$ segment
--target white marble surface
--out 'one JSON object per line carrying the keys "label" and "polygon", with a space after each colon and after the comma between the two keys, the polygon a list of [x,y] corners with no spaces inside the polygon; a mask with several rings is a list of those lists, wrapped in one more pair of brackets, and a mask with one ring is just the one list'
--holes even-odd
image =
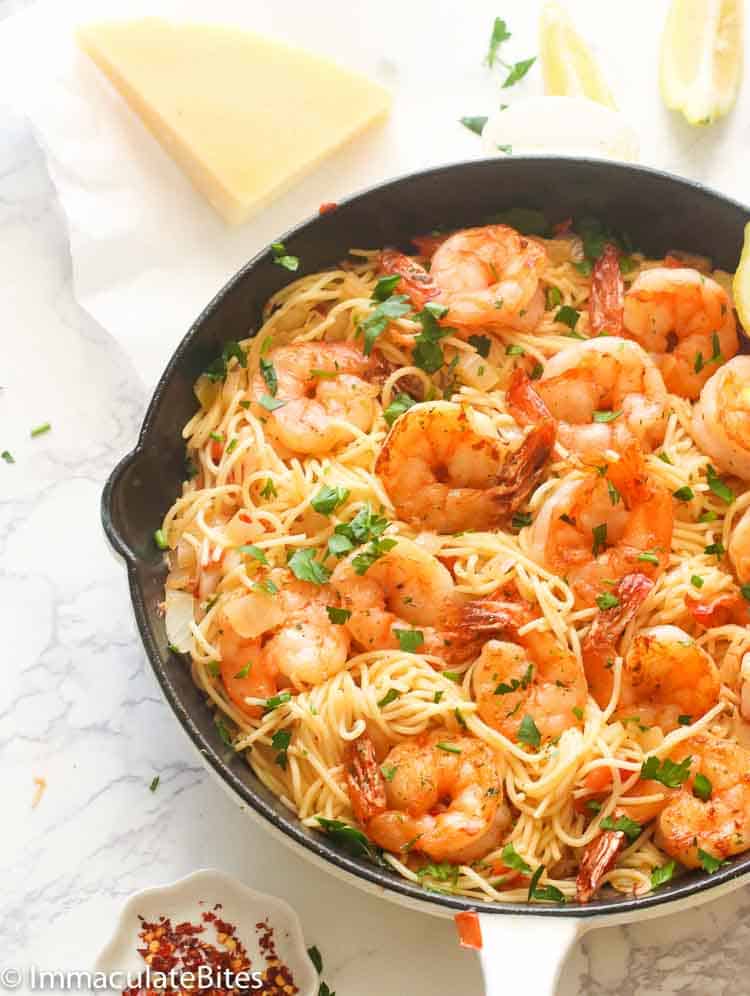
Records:
{"label": "white marble surface", "polygon": [[[122,566],[108,550],[99,525],[99,496],[107,472],[134,443],[147,396],[120,348],[75,304],[65,227],[40,152],[23,120],[0,107],[0,449],[12,451],[16,465],[0,464],[0,622],[3,674],[0,696],[2,778],[0,963],[83,969],[106,936],[117,909],[130,892],[208,865],[218,866],[255,887],[284,896],[300,913],[308,940],[322,950],[329,984],[342,996],[398,996],[482,991],[474,957],[458,948],[451,923],[413,914],[356,892],[304,863],[254,825],[199,765],[160,694],[136,635]],[[672,993],[719,996],[750,991],[750,894],[743,890],[700,909],[645,924],[590,933],[565,965],[561,996]],[[750,200],[747,173],[714,148],[678,129],[681,156],[697,141],[693,173]],[[49,786],[37,808],[31,809],[35,776],[45,777]],[[724,127],[746,141],[747,117]],[[51,433],[32,441],[28,430],[49,420]],[[20,5],[0,0],[0,17]],[[161,783],[153,795],[148,784],[157,773]]]}

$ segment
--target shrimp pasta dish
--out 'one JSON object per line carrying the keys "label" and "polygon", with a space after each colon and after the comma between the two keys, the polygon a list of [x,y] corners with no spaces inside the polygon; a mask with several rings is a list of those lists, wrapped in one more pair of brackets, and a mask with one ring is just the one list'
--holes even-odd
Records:
{"label": "shrimp pasta dish", "polygon": [[[165,610],[170,649],[186,655],[225,743],[245,757],[259,779],[309,828],[427,888],[480,900],[586,902],[601,888],[641,896],[691,868],[713,873],[733,855],[750,849],[750,370],[731,296],[731,275],[683,250],[648,259],[599,219],[569,219],[532,236],[509,211],[501,223],[414,237],[412,249],[355,249],[335,268],[293,278],[266,303],[259,328],[230,343],[194,385],[200,408],[185,427],[187,480],[155,536],[167,559]],[[292,272],[305,264],[275,246],[275,261]]]}

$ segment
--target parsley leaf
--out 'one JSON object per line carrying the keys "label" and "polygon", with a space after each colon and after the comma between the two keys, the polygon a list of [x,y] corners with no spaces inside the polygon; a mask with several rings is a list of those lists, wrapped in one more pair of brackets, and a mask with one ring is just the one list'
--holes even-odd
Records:
{"label": "parsley leaf", "polygon": [[396,419],[415,404],[415,400],[408,395],[403,393],[398,393],[391,401],[383,413],[386,422],[390,427]]}
{"label": "parsley leaf", "polygon": [[339,625],[343,625],[352,615],[351,611],[343,608],[332,606],[327,606],[326,611],[330,621],[334,624]]}
{"label": "parsley leaf", "polygon": [[600,828],[603,830],[611,830],[623,832],[631,843],[635,841],[640,835],[642,831],[642,825],[626,816],[620,816],[617,820],[613,820],[610,816],[600,821]]}
{"label": "parsley leaf", "polygon": [[690,766],[693,759],[689,755],[678,764],[666,757],[660,764],[658,757],[650,756],[642,763],[641,777],[645,779],[659,782],[669,788],[678,788],[686,781],[690,773]]}
{"label": "parsley leaf", "polygon": [[220,356],[209,365],[204,372],[204,376],[211,382],[216,382],[224,380],[226,376],[229,362],[232,357],[236,358],[240,366],[244,368],[247,366],[247,358],[245,352],[236,341],[230,340],[225,343]]}
{"label": "parsley leaf", "polygon": [[288,762],[287,752],[292,736],[291,731],[282,729],[275,732],[272,736],[271,746],[278,752],[275,758],[275,763],[285,770]]}
{"label": "parsley leaf", "polygon": [[336,488],[324,485],[311,500],[311,505],[315,511],[321,514],[327,515],[334,511],[338,506],[344,502],[349,495],[349,489],[338,486]]}
{"label": "parsley leaf", "polygon": [[542,865],[537,868],[532,877],[529,885],[528,896],[529,901],[533,900],[565,902],[565,898],[563,894],[557,887],[550,885],[540,887],[538,883],[546,867]]}
{"label": "parsley leaf", "polygon": [[160,776],[156,774],[153,778],[149,786],[149,789],[152,793],[156,791],[160,781]]}
{"label": "parsley leaf", "polygon": [[313,548],[300,548],[295,551],[289,559],[288,566],[298,579],[320,585],[325,583],[329,580],[331,571],[315,558],[317,551]]}
{"label": "parsley leaf", "polygon": [[385,300],[378,304],[369,316],[359,322],[359,328],[364,334],[364,355],[370,355],[376,339],[384,332],[392,320],[405,316],[411,310],[411,306],[406,295],[392,295]]}
{"label": "parsley leaf", "polygon": [[521,857],[516,851],[513,843],[507,843],[503,849],[501,857],[503,862],[509,869],[526,874],[531,874],[531,868]]}
{"label": "parsley leaf", "polygon": [[608,423],[614,421],[623,414],[622,410],[617,411],[597,410],[592,413],[592,422],[597,423]]}
{"label": "parsley leaf", "polygon": [[531,681],[533,672],[533,665],[529,664],[524,674],[521,679],[512,678],[509,684],[504,682],[500,682],[495,689],[494,694],[499,695],[509,694],[518,690],[519,688],[525,690],[529,685]]}
{"label": "parsley leaf", "polygon": [[278,265],[292,272],[296,272],[299,267],[299,258],[295,256],[287,254],[284,244],[280,242],[276,242],[271,244],[270,248],[273,255],[273,262]]}
{"label": "parsley leaf", "polygon": [[459,118],[459,120],[462,125],[477,135],[481,136],[483,130],[488,120],[487,116],[467,116]]}
{"label": "parsley leaf", "polygon": [[546,289],[546,309],[550,310],[559,306],[562,301],[562,294],[558,287],[554,286],[551,286]]}
{"label": "parsley leaf", "polygon": [[698,798],[704,801],[708,801],[712,795],[712,783],[706,776],[699,772],[695,777],[693,785],[693,795]]}
{"label": "parsley leaf", "polygon": [[384,301],[394,293],[396,287],[402,278],[400,274],[394,274],[381,277],[378,281],[372,293],[372,299],[380,302]]}
{"label": "parsley leaf", "polygon": [[263,565],[268,565],[268,561],[265,552],[260,548],[252,544],[246,544],[238,548],[238,552],[249,556],[256,560]]}
{"label": "parsley leaf", "polygon": [[374,847],[364,833],[355,827],[338,820],[317,817],[317,821],[326,833],[338,844],[355,856],[363,856],[380,863],[380,850]]}
{"label": "parsley leaf", "polygon": [[676,867],[676,863],[673,859],[666,863],[666,864],[653,869],[651,873],[651,884],[652,890],[656,888],[672,879]]}
{"label": "parsley leaf", "polygon": [[370,542],[365,550],[355,556],[351,562],[356,574],[361,576],[379,559],[386,553],[396,546],[396,541],[391,539],[377,539]]}
{"label": "parsley leaf", "polygon": [[291,699],[291,692],[287,691],[283,691],[277,695],[267,699],[265,702],[264,707],[265,712],[269,712],[274,710],[284,704],[288,703]]}
{"label": "parsley leaf", "polygon": [[708,465],[707,470],[707,481],[709,489],[727,504],[731,504],[735,500],[735,496],[733,492],[717,474],[713,466]]}
{"label": "parsley leaf", "polygon": [[488,358],[491,346],[491,341],[489,337],[481,335],[473,335],[468,337],[468,341],[476,350],[481,357],[485,359]]}
{"label": "parsley leaf", "polygon": [[592,528],[592,537],[593,541],[592,546],[592,554],[595,558],[606,548],[607,536],[607,523],[602,523]]}
{"label": "parsley leaf", "polygon": [[439,340],[450,334],[455,329],[438,326],[438,318],[444,314],[444,309],[429,304],[415,316],[422,326],[422,330],[414,339],[415,344],[412,357],[414,364],[428,373],[434,373],[443,366],[445,359]]}
{"label": "parsley leaf", "polygon": [[620,602],[618,597],[609,592],[605,592],[596,597],[596,603],[599,609],[603,611],[619,606]]}
{"label": "parsley leaf", "polygon": [[259,402],[263,408],[270,412],[272,412],[286,405],[286,401],[275,399],[269,395],[263,394],[260,399]]}
{"label": "parsley leaf", "polygon": [[[10,451],[4,450],[0,455],[5,462],[9,464],[14,464],[15,460]],[[194,474],[191,476],[195,476]]]}
{"label": "parsley leaf", "polygon": [[271,361],[261,358],[260,361],[260,371],[271,396],[275,397],[278,390],[278,380],[274,366]]}
{"label": "parsley leaf", "polygon": [[563,305],[557,312],[554,320],[568,326],[573,331],[574,331],[580,316],[580,312],[568,305]]}
{"label": "parsley leaf", "polygon": [[698,848],[697,853],[702,866],[705,871],[710,874],[714,873],[727,862],[717,858],[702,849]]}
{"label": "parsley leaf", "polygon": [[486,64],[489,68],[493,68],[498,55],[498,50],[501,44],[511,38],[511,33],[507,30],[507,26],[503,19],[496,17],[494,20],[487,54],[485,60]]}
{"label": "parsley leaf", "polygon": [[320,975],[322,972],[322,958],[318,948],[316,946],[312,946],[306,950],[308,955],[316,970]]}
{"label": "parsley leaf", "polygon": [[424,636],[422,631],[416,630],[394,629],[393,631],[398,640],[400,648],[403,652],[414,653],[424,642]]}
{"label": "parsley leaf", "polygon": [[507,77],[501,86],[507,88],[517,83],[525,76],[536,61],[536,57],[532,57],[528,59],[519,61],[513,64]]}
{"label": "parsley leaf", "polygon": [[532,717],[528,714],[523,717],[517,734],[518,740],[532,747],[539,747],[541,740],[541,735]]}

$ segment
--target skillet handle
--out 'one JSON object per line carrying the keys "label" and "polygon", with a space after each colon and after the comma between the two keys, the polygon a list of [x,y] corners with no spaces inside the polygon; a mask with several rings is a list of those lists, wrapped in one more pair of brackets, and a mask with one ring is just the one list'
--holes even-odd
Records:
{"label": "skillet handle", "polygon": [[513,992],[522,992],[527,996],[555,996],[563,965],[573,945],[591,926],[589,921],[570,918],[554,918],[543,916],[505,916],[478,914],[483,942],[479,954],[485,986],[485,996],[505,996]]}

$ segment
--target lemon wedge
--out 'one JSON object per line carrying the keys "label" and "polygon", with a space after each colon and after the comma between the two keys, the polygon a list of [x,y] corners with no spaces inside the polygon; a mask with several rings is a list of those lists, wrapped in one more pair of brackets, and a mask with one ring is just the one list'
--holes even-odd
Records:
{"label": "lemon wedge", "polygon": [[735,101],[742,69],[743,27],[743,0],[673,0],[668,16],[662,43],[660,78],[661,93],[667,108],[681,111],[691,125],[708,124],[727,113]]}
{"label": "lemon wedge", "polygon": [[732,282],[732,292],[735,306],[741,323],[746,332],[750,333],[750,222],[745,226],[743,247],[739,263]]}
{"label": "lemon wedge", "polygon": [[616,104],[591,52],[576,30],[567,13],[557,3],[547,3],[543,9],[540,21],[540,54],[546,94],[559,96],[582,97],[616,109]]}

